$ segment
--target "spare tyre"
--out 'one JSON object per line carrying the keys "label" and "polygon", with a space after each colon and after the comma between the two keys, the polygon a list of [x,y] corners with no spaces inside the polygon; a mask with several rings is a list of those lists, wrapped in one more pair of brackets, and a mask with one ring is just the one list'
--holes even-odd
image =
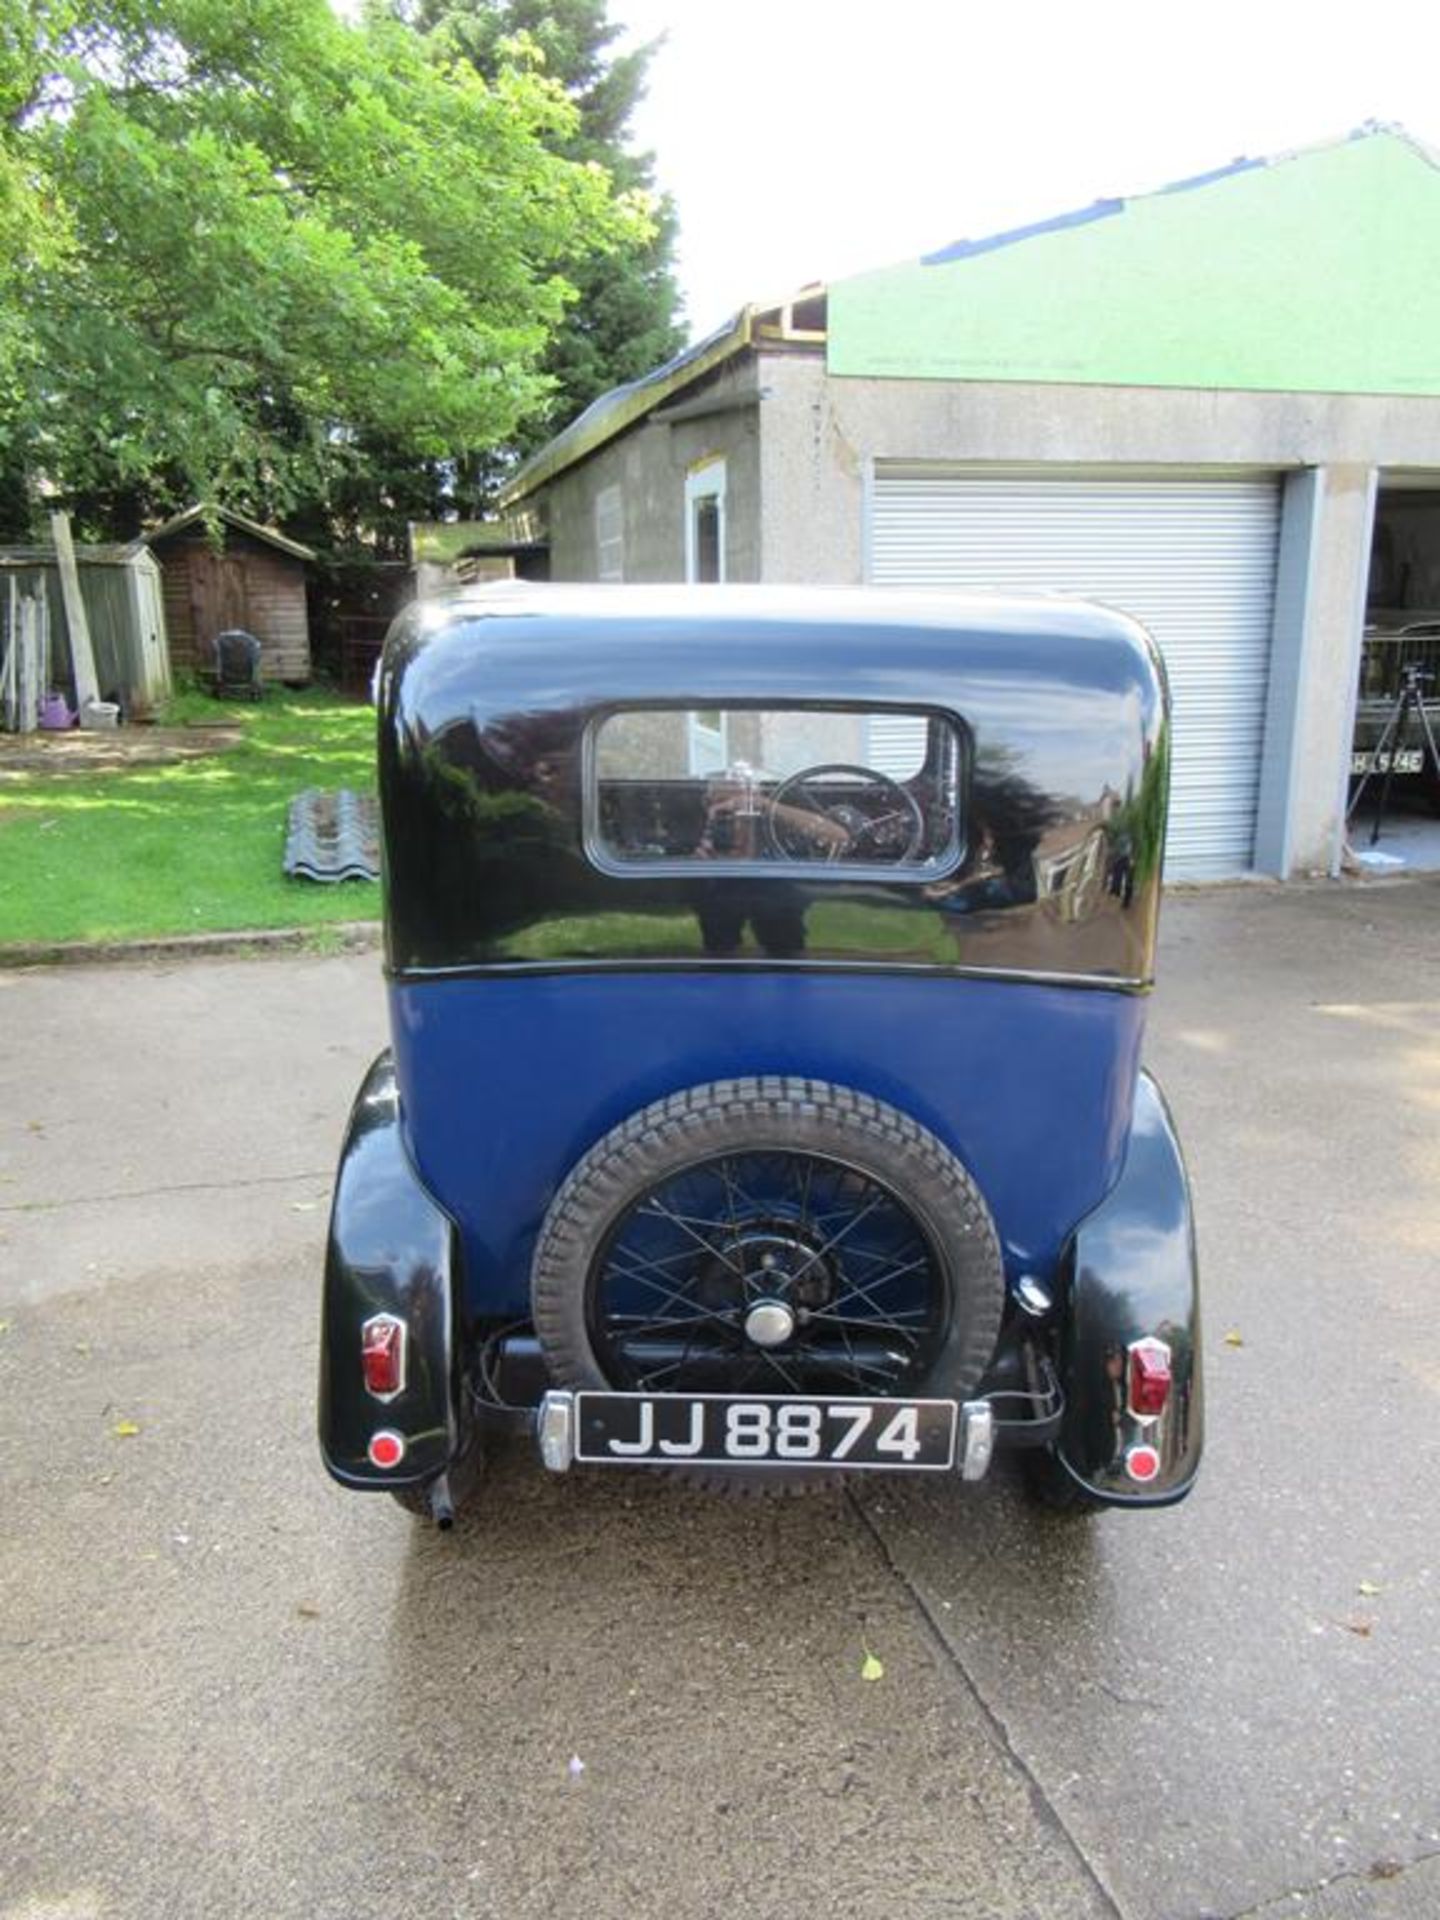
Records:
{"label": "spare tyre", "polygon": [[535,1328],[552,1377],[559,1386],[639,1392],[964,1398],[980,1382],[994,1352],[1004,1299],[1003,1270],[994,1222],[967,1169],[933,1134],[893,1107],[849,1088],[798,1078],[765,1077],[722,1081],[689,1088],[644,1108],[608,1132],[576,1163],[548,1211],[537,1244],[531,1285]]}

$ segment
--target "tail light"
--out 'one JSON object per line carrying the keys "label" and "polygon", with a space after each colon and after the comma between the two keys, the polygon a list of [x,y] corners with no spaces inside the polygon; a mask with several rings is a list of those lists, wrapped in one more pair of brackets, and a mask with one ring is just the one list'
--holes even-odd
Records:
{"label": "tail light", "polygon": [[367,1449],[369,1460],[378,1469],[387,1470],[399,1465],[405,1454],[405,1441],[402,1435],[390,1429],[380,1429],[372,1436]]}
{"label": "tail light", "polygon": [[403,1389],[405,1370],[405,1324],[393,1315],[381,1314],[368,1319],[361,1327],[361,1360],[364,1383],[368,1392],[378,1400],[386,1401],[395,1397]]}
{"label": "tail light", "polygon": [[1171,1352],[1168,1344],[1156,1338],[1148,1337],[1130,1343],[1128,1350],[1128,1411],[1136,1419],[1154,1419],[1163,1413],[1168,1402],[1172,1383]]}

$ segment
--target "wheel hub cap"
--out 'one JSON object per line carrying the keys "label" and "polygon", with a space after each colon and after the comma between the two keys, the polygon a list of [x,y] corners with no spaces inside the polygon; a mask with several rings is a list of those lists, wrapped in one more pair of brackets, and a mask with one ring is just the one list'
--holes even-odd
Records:
{"label": "wheel hub cap", "polygon": [[745,1317],[744,1330],[751,1342],[763,1348],[779,1347],[793,1336],[797,1319],[791,1308],[781,1301],[767,1300],[754,1304]]}

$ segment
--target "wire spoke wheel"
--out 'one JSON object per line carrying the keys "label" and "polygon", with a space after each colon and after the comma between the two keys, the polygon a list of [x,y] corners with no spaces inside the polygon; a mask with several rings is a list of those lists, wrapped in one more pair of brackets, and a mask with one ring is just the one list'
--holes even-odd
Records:
{"label": "wire spoke wheel", "polygon": [[939,1140],[898,1111],[853,1090],[802,1080],[764,1079],[697,1086],[643,1110],[602,1138],[579,1162],[555,1199],[537,1245],[532,1287],[536,1331],[557,1384],[635,1392],[789,1395],[800,1397],[960,1397],[977,1384],[994,1350],[1003,1299],[1003,1279],[994,1225],[967,1171]]}
{"label": "wire spoke wheel", "polygon": [[621,1213],[587,1276],[586,1318],[590,1344],[610,1383],[625,1390],[898,1395],[929,1372],[950,1319],[950,1279],[940,1252],[897,1195],[873,1174],[828,1156],[784,1150],[717,1155],[652,1183]]}

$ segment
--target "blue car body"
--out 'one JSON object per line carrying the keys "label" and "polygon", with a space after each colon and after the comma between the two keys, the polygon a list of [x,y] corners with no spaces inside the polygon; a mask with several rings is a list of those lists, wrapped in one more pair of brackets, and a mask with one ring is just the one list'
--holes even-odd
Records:
{"label": "blue car body", "polygon": [[[1140,1061],[1160,894],[1168,763],[1166,684],[1154,645],[1124,616],[1082,604],[846,590],[505,588],[411,608],[390,634],[377,689],[392,1047],[366,1079],[341,1156],[327,1260],[320,1421],[325,1463],[345,1485],[427,1493],[445,1509],[447,1477],[479,1424],[533,1420],[554,1386],[626,1386],[592,1363],[560,1382],[575,1342],[619,1354],[633,1336],[669,1342],[665,1368],[713,1387],[735,1342],[779,1396],[810,1379],[843,1393],[815,1326],[849,1300],[848,1324],[910,1356],[892,1379],[844,1335],[858,1391],[922,1390],[920,1341],[876,1328],[919,1326],[958,1281],[902,1308],[843,1272],[848,1225],[806,1242],[787,1169],[744,1229],[684,1228],[746,1282],[702,1368],[674,1332],[696,1316],[666,1305],[659,1335],[636,1319],[634,1284],[589,1296],[558,1345],[536,1300],[548,1241],[596,1157],[621,1153],[627,1125],[696,1089],[785,1088],[839,1089],[876,1116],[901,1115],[957,1167],[995,1245],[995,1299],[984,1364],[959,1394],[1077,1503],[1146,1506],[1180,1499],[1193,1483],[1202,1445],[1198,1288],[1188,1187],[1173,1126]],[[680,1260],[637,1234],[673,1188],[653,1183],[624,1216],[636,1260]],[[704,1163],[729,1183],[745,1142],[732,1131]],[[895,1181],[880,1171],[861,1205],[879,1219]],[[916,1206],[927,1247],[940,1238],[920,1185]],[[688,1279],[686,1301],[715,1300],[717,1282]],[[849,1166],[840,1136],[820,1164]],[[756,1193],[772,1173],[743,1162]]]}

